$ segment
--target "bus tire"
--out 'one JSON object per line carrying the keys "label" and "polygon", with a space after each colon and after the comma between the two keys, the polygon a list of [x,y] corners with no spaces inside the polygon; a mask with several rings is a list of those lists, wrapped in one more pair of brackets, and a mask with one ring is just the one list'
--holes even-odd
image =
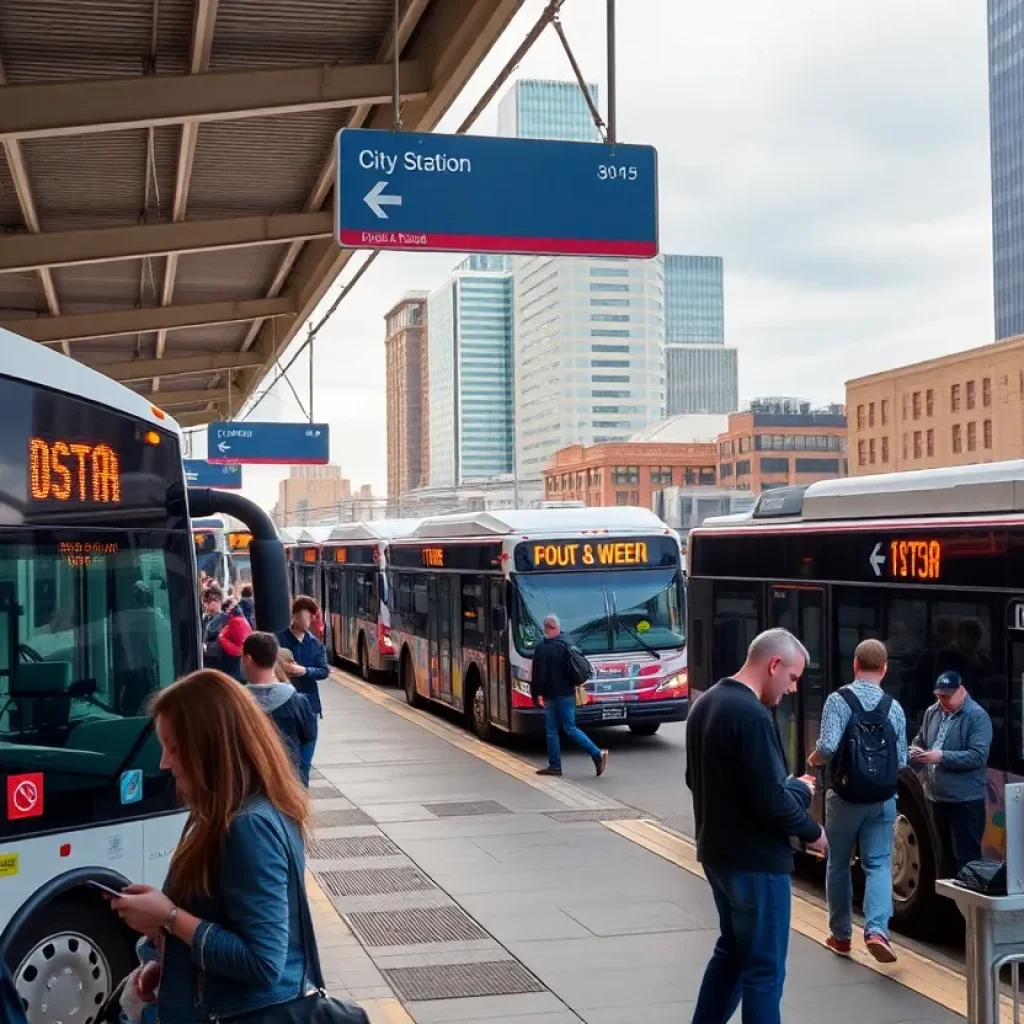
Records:
{"label": "bus tire", "polygon": [[490,742],[493,738],[493,731],[490,721],[486,687],[482,683],[478,674],[474,671],[468,677],[468,688],[467,715],[472,732],[480,739],[485,742]]}
{"label": "bus tire", "polygon": [[406,650],[403,654],[401,665],[401,681],[406,700],[411,707],[418,708],[423,707],[423,700],[416,690],[415,670],[411,657]]}
{"label": "bus tire", "polygon": [[367,647],[364,633],[360,633],[358,645],[358,664],[360,677],[366,682],[371,682],[373,673],[369,666]]}
{"label": "bus tire", "polygon": [[628,725],[630,732],[636,736],[647,737],[655,735],[658,731],[661,723],[637,723]]}
{"label": "bus tire", "polygon": [[893,925],[900,931],[911,936],[923,936],[934,919],[937,901],[935,892],[936,870],[936,859],[925,813],[909,791],[901,786],[897,796],[897,815],[894,833],[893,860]]}
{"label": "bus tire", "polygon": [[[132,943],[109,908],[88,896],[76,899],[74,895],[58,899],[47,905],[12,940],[7,951],[7,961],[13,975],[16,987],[31,1020],[78,1020],[83,1024],[94,1024],[100,1007],[116,986],[136,965]],[[48,1005],[45,1017],[41,1007],[44,999]],[[81,1007],[77,1014],[73,1014],[74,1007]],[[68,1002],[62,1006],[62,995]]]}

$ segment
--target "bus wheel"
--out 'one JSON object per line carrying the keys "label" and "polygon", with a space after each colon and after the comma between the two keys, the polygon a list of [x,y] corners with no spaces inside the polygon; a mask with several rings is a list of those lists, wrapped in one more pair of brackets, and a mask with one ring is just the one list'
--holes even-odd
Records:
{"label": "bus wheel", "polygon": [[907,934],[919,932],[928,925],[933,907],[935,888],[935,860],[926,821],[914,798],[901,789],[897,799],[897,814],[894,832],[892,871],[894,914],[894,925]]}
{"label": "bus wheel", "polygon": [[472,731],[483,741],[488,742],[492,739],[492,729],[490,723],[485,687],[478,680],[472,690],[471,695],[470,711]]}
{"label": "bus wheel", "polygon": [[132,952],[108,908],[69,900],[59,900],[43,908],[14,939],[8,953],[8,962],[12,966],[15,985],[30,1021],[45,1024],[74,1020],[87,1024],[94,1024],[99,1009],[119,982],[133,967]]}
{"label": "bus wheel", "polygon": [[360,635],[358,654],[358,660],[360,675],[365,682],[370,682],[372,673],[368,663],[368,654],[364,636]]}
{"label": "bus wheel", "polygon": [[640,723],[636,724],[629,724],[628,729],[635,735],[645,737],[653,736],[658,732],[661,723]]}
{"label": "bus wheel", "polygon": [[407,703],[414,708],[422,707],[423,703],[422,699],[416,690],[415,671],[413,666],[411,657],[407,655],[403,658],[401,673],[403,689],[406,697]]}

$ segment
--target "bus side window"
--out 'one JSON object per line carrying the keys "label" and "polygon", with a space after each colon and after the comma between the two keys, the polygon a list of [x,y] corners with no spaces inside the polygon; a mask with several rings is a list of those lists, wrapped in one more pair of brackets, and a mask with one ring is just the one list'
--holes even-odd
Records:
{"label": "bus side window", "polygon": [[881,595],[876,591],[868,589],[834,587],[833,600],[835,626],[834,635],[836,639],[834,650],[835,663],[833,667],[831,691],[853,681],[853,658],[856,647],[862,640],[870,638],[881,639]]}
{"label": "bus side window", "polygon": [[731,583],[714,583],[713,600],[713,641],[710,680],[716,680],[736,672],[743,665],[749,645],[762,629],[763,617],[761,613],[761,584],[737,584]]}
{"label": "bus side window", "polygon": [[485,636],[485,626],[483,621],[484,599],[484,584],[482,579],[475,577],[462,581],[461,598],[462,642],[465,647],[482,651],[486,649]]}

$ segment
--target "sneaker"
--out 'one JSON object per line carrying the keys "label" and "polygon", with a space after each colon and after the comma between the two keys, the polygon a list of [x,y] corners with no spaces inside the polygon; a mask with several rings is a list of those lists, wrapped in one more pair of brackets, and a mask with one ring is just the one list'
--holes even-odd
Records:
{"label": "sneaker", "polygon": [[608,760],[609,752],[606,750],[602,750],[598,756],[594,759],[596,771],[596,776],[599,777],[603,775],[606,769]]}
{"label": "sneaker", "polygon": [[560,777],[564,774],[561,769],[548,766],[537,770],[536,774],[539,776],[547,776]]}
{"label": "sneaker", "polygon": [[879,934],[869,934],[865,936],[865,944],[870,953],[881,963],[890,964],[896,962],[897,957],[891,946],[887,937]]}
{"label": "sneaker", "polygon": [[850,939],[837,939],[834,935],[830,935],[825,942],[826,947],[838,955],[843,956],[850,956],[851,952],[852,944]]}

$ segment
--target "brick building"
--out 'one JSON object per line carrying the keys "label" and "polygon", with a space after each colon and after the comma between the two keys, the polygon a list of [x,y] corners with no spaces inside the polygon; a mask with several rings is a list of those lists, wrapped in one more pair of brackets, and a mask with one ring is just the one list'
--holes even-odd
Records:
{"label": "brick building", "polygon": [[801,484],[848,475],[847,442],[847,417],[841,406],[834,405],[814,410],[809,403],[790,398],[768,398],[752,401],[747,409],[728,416],[728,430],[718,437],[720,486],[759,493],[777,487]]}
{"label": "brick building", "polygon": [[427,349],[426,292],[409,292],[385,315],[386,396],[388,496],[397,498],[426,483],[429,463]]}
{"label": "brick building", "polygon": [[860,475],[971,464],[1024,458],[1024,335],[1004,341],[847,381],[847,407],[850,418],[850,471]]}

